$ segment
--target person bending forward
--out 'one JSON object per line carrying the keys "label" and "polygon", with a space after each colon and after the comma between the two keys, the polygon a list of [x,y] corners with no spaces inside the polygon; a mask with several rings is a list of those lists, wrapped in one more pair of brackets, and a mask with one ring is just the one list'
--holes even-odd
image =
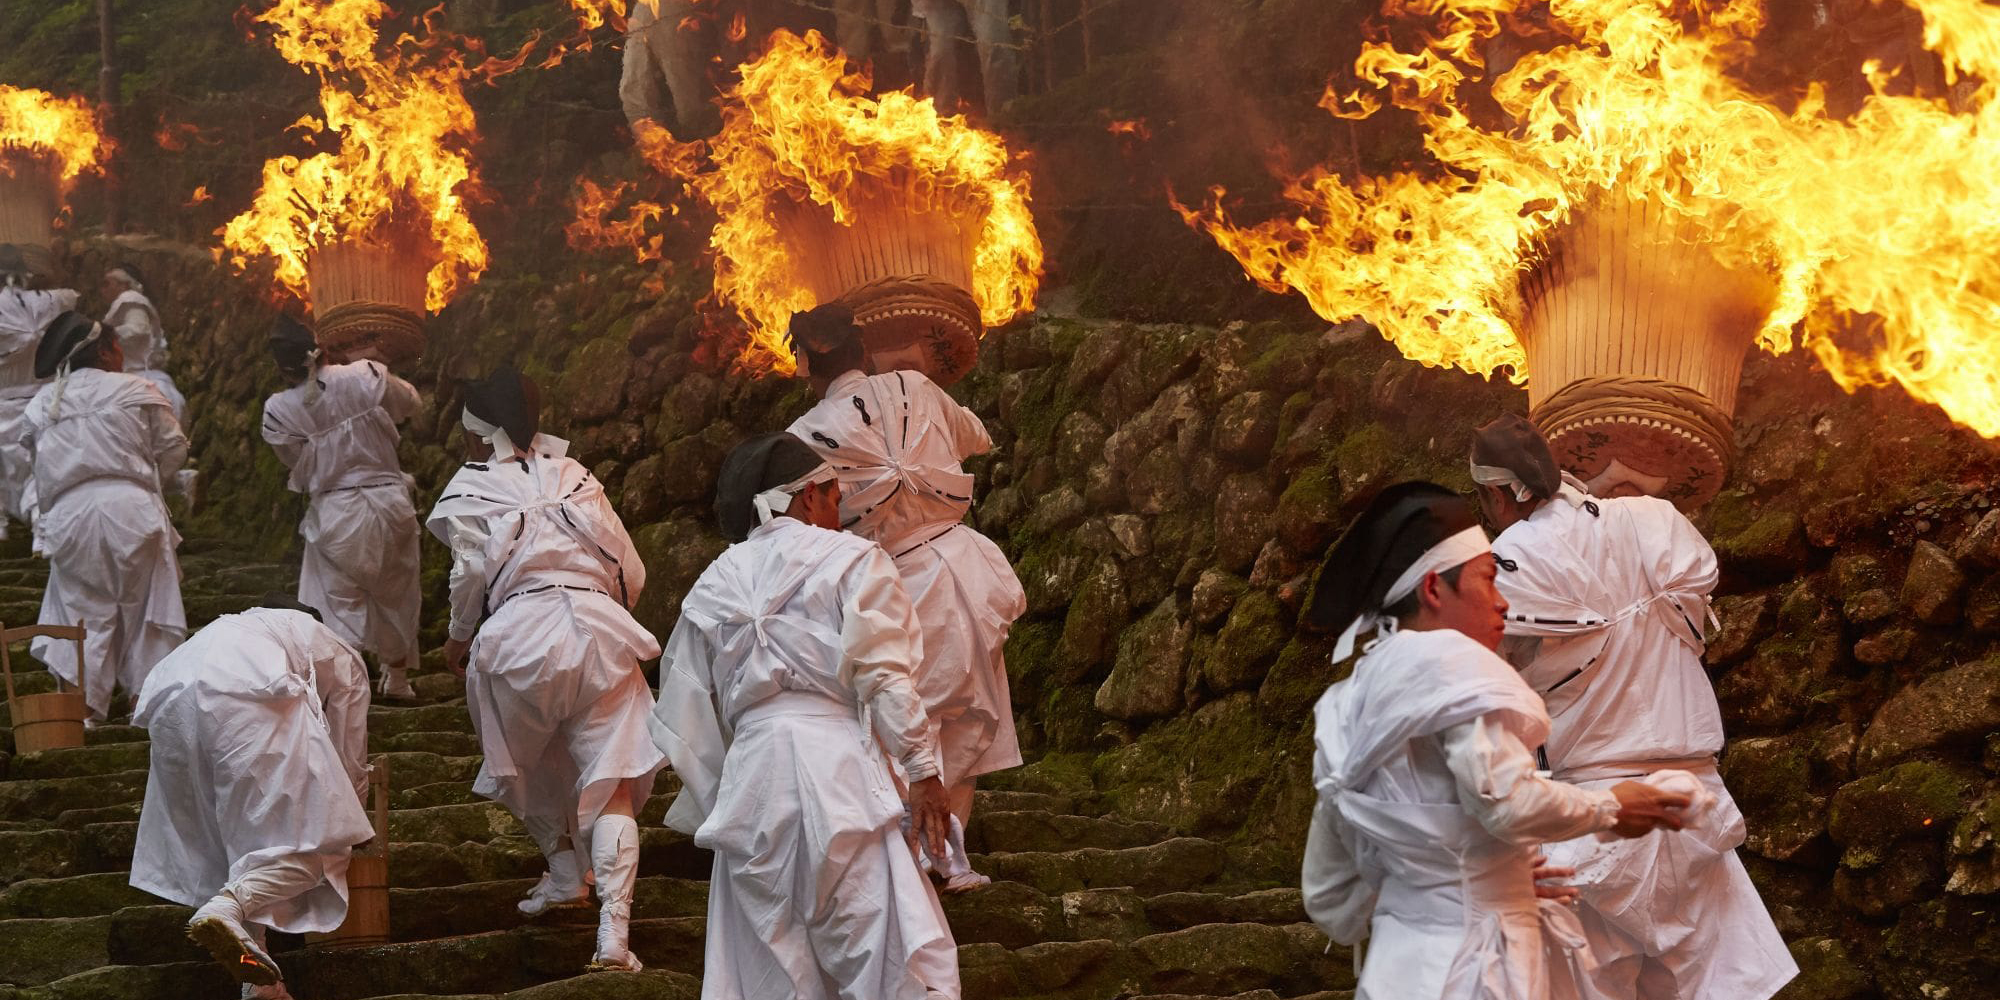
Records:
{"label": "person bending forward", "polygon": [[587,903],[583,867],[593,869],[601,906],[593,967],[637,971],[642,964],[628,947],[629,918],[639,856],[635,808],[644,805],[664,758],[646,733],[652,697],[639,663],[659,655],[658,642],[629,614],[645,583],[645,569],[596,478],[566,454],[567,442],[538,433],[538,400],[534,384],[510,368],[467,386],[463,420],[468,451],[477,456],[452,478],[429,518],[430,531],[452,548],[448,665],[466,678],[467,701],[485,758],[473,789],[503,804],[521,820],[546,856],[549,870],[519,908],[532,916],[552,907]]}
{"label": "person bending forward", "polygon": [[73,289],[30,289],[34,274],[16,246],[0,243],[0,539],[6,539],[9,517],[26,523],[33,519],[26,499],[33,465],[24,443],[27,433],[25,410],[43,382],[34,375],[37,347],[44,330],[57,315],[76,306],[78,295]]}
{"label": "person bending forward", "polygon": [[270,338],[274,359],[293,387],[272,395],[263,406],[262,434],[289,469],[288,487],[311,497],[299,532],[305,542],[298,593],[300,602],[318,609],[348,642],[379,657],[382,671],[379,693],[386,697],[414,697],[406,674],[416,661],[420,604],[420,533],[408,482],[399,465],[397,425],[415,413],[422,403],[416,389],[375,361],[321,365],[312,333],[297,322],[283,317]]}
{"label": "person bending forward", "polygon": [[245,986],[244,997],[287,997],[279,968],[265,949],[266,930],[296,933],[333,931],[344,921],[348,905],[347,873],[352,849],[375,836],[366,814],[368,679],[356,652],[303,606],[272,606],[220,617],[159,663],[141,691],[134,718],[151,736],[150,764],[129,884],[177,903],[198,907],[187,931]]}
{"label": "person bending forward", "polygon": [[910,676],[921,642],[898,572],[878,545],[837,530],[839,487],[832,469],[798,439],[783,433],[753,438],[730,453],[720,474],[717,508],[726,535],[738,540],[705,570],[685,600],[665,658],[652,732],[684,784],[665,821],[713,852],[702,997],[706,1000],[912,1000],[959,997],[957,950],[932,887],[918,868],[902,828],[904,807],[876,739],[908,773],[914,833],[941,858],[949,820],[923,707]]}
{"label": "person bending forward", "polygon": [[1526,419],[1509,414],[1480,429],[1473,445],[1473,474],[1489,518],[1501,530],[1493,545],[1504,566],[1497,583],[1510,605],[1507,648],[1529,684],[1544,695],[1552,721],[1546,756],[1556,778],[1594,789],[1669,769],[1692,773],[1713,800],[1700,822],[1678,837],[1603,844],[1587,840],[1551,846],[1550,855],[1565,865],[1582,864],[1593,876],[1580,887],[1581,919],[1601,964],[1596,981],[1610,995],[1648,1000],[1766,1000],[1799,971],[1735,851],[1746,839],[1745,822],[1716,769],[1724,738],[1720,711],[1702,660],[1709,594],[1719,578],[1714,553],[1698,531],[1668,500],[1651,497],[1591,498],[1562,476],[1546,441]]}
{"label": "person bending forward", "polygon": [[[839,526],[878,543],[891,556],[910,596],[923,633],[923,660],[915,678],[938,739],[940,775],[952,797],[952,812],[962,825],[969,823],[977,776],[1021,764],[1004,657],[1004,644],[1012,624],[1027,608],[1022,585],[1000,548],[963,521],[971,504],[974,478],[961,469],[961,460],[992,448],[982,421],[918,371],[863,375],[860,331],[844,307],[828,306],[794,317],[794,344],[822,401],[789,428],[820,453],[837,472],[842,488]],[[948,890],[986,882],[967,870]]]}
{"label": "person bending forward", "polygon": [[1316,626],[1346,630],[1334,658],[1345,659],[1358,635],[1375,628],[1389,633],[1366,648],[1347,679],[1333,684],[1315,706],[1314,807],[1302,875],[1309,916],[1333,939],[1351,945],[1370,937],[1355,1000],[1573,1000],[1599,997],[1588,974],[1594,964],[1575,915],[1556,901],[1537,898],[1535,844],[1605,831],[1638,836],[1659,823],[1676,829],[1685,799],[1633,781],[1593,792],[1540,777],[1530,747],[1541,744],[1549,725],[1540,700],[1496,653],[1506,606],[1494,589],[1495,563],[1476,515],[1466,501],[1434,483],[1404,483],[1381,492],[1328,555],[1309,614]]}
{"label": "person bending forward", "polygon": [[[187,441],[164,396],[146,379],[122,372],[123,359],[116,339],[102,326],[72,311],[55,318],[37,350],[36,377],[54,379],[37,392],[27,411],[39,509],[36,532],[51,565],[39,621],[57,625],[83,625],[87,630],[86,699],[93,724],[105,720],[116,685],[135,693],[142,689],[147,672],[187,635],[175,549],[180,539],[170,522],[160,487],[187,458]],[[72,642],[37,638],[31,651],[58,676],[74,683],[78,675]]]}

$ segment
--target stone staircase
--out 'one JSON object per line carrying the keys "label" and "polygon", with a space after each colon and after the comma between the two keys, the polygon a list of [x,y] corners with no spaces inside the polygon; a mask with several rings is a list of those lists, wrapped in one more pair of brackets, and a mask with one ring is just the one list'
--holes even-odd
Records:
{"label": "stone staircase", "polygon": [[[1345,998],[1352,981],[1347,958],[1305,921],[1298,890],[1234,877],[1225,845],[1104,814],[1091,793],[1030,764],[981,791],[967,845],[994,885],[944,904],[958,940],[966,1000],[1238,997],[1248,1000]],[[643,974],[581,974],[594,944],[594,910],[573,910],[526,920],[513,907],[542,871],[539,852],[507,811],[471,794],[479,750],[454,678],[435,672],[416,679],[425,704],[375,707],[370,712],[370,751],[389,756],[392,942],[362,949],[313,949],[284,934],[271,942],[299,1000],[417,998],[616,998],[693,1000],[699,993],[709,856],[659,823],[677,783],[665,774],[642,814],[642,862],[634,909],[632,946],[649,967]],[[144,730],[116,725],[94,730],[85,748],[12,756],[11,732],[0,736],[0,1000],[111,1000],[115,998],[234,998],[238,988],[182,934],[190,913],[126,885],[148,762]],[[265,591],[289,588],[295,570],[283,565],[243,565],[216,551],[186,557],[191,621],[253,605]],[[40,564],[0,558],[0,621],[30,621],[39,602]],[[23,694],[50,689],[49,675],[35,670],[17,677]]]}

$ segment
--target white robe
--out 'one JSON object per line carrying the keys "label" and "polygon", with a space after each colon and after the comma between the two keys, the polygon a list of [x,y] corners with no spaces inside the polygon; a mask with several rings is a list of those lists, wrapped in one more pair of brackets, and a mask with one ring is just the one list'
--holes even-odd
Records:
{"label": "white robe", "polygon": [[134,721],[148,728],[151,745],[150,767],[129,880],[132,886],[184,905],[199,906],[247,871],[303,854],[324,870],[327,880],[304,894],[246,915],[260,924],[288,933],[327,932],[339,927],[347,908],[346,872],[351,849],[375,835],[362,804],[367,790],[366,734],[369,691],[364,665],[337,635],[304,613],[289,610],[257,609],[216,619],[158,664],[140,695]]}
{"label": "white robe", "polygon": [[[93,716],[102,717],[110,705],[114,684],[139,692],[149,669],[187,635],[176,550],[180,538],[170,522],[160,486],[186,460],[187,442],[165,399],[145,378],[85,368],[38,390],[27,411],[39,509],[36,530],[51,568],[40,615],[41,623],[86,626],[88,668],[85,691]],[[73,642],[37,639],[32,652],[58,676],[73,682],[77,672]]]}
{"label": "white robe", "polygon": [[700,577],[685,600],[665,658],[652,732],[684,784],[666,820],[713,852],[702,997],[708,1000],[923,1000],[928,989],[951,999],[960,996],[956,949],[936,896],[900,829],[904,809],[876,738],[916,781],[937,771],[928,727],[909,673],[922,641],[895,569],[879,546],[780,515],[725,551]]}
{"label": "white robe", "polygon": [[106,313],[103,325],[117,336],[125,358],[124,369],[127,373],[144,377],[153,383],[170,403],[177,421],[186,423],[185,398],[165,369],[168,357],[166,334],[156,309],[148,297],[139,289],[126,289],[115,298]]}
{"label": "white robe", "polygon": [[43,331],[57,315],[76,306],[77,292],[68,289],[31,291],[9,288],[0,291],[0,513],[24,522],[32,519],[23,497],[32,474],[32,460],[24,441],[29,431],[24,418],[28,404],[43,383],[34,377],[34,357]]}
{"label": "white robe", "polygon": [[1672,837],[1650,837],[1604,845],[1587,839],[1550,847],[1552,864],[1591,862],[1599,877],[1581,885],[1583,922],[1601,964],[1597,983],[1609,994],[1655,1000],[1716,997],[1765,1000],[1797,974],[1797,968],[1735,852],[1746,836],[1743,818],[1716,771],[1715,758],[1724,742],[1720,711],[1702,661],[1710,593],[1718,580],[1714,553],[1696,529],[1669,501],[1648,497],[1588,500],[1575,496],[1553,500],[1502,533],[1493,546],[1502,563],[1497,585],[1510,604],[1508,632],[1533,657],[1522,676],[1546,698],[1553,723],[1545,752],[1556,777],[1599,789],[1666,767],[1692,772],[1715,798],[1705,822]]}
{"label": "white robe", "polygon": [[852,371],[832,381],[824,399],[789,428],[833,465],[842,482],[842,527],[880,544],[894,559],[923,631],[923,661],[915,679],[937,736],[943,781],[949,786],[1022,763],[1004,659],[1004,644],[1012,624],[1026,609],[1025,593],[1004,552],[963,520],[971,504],[974,477],[962,472],[962,460],[989,451],[992,443],[981,421],[918,371],[901,371],[871,377]]}
{"label": "white robe", "polygon": [[1538,776],[1529,746],[1541,743],[1548,725],[1540,701],[1503,660],[1460,632],[1437,630],[1396,633],[1378,642],[1359,659],[1350,678],[1332,685],[1316,706],[1314,782],[1318,794],[1302,870],[1306,911],[1329,936],[1347,945],[1370,938],[1355,1000],[1574,1000],[1599,996],[1589,985],[1590,954],[1574,913],[1534,895],[1530,864],[1538,843],[1611,828],[1618,806],[1611,793],[1578,789]]}
{"label": "white robe", "polygon": [[312,498],[299,530],[305,542],[299,587],[299,601],[320,611],[329,625],[348,642],[377,655],[385,664],[413,664],[418,654],[418,629],[421,599],[420,532],[408,480],[399,465],[397,424],[409,418],[422,405],[417,390],[376,362],[366,361],[321,367],[309,381],[271,396],[263,408],[263,435],[290,470],[289,487]]}
{"label": "white robe", "polygon": [[464,465],[449,483],[428,520],[429,530],[452,548],[450,636],[472,641],[466,688],[468,705],[485,756],[473,790],[504,805],[531,826],[566,827],[577,851],[588,859],[592,826],[620,787],[628,791],[635,809],[643,805],[665,760],[646,730],[652,696],[639,664],[660,654],[657,640],[629,614],[645,585],[645,568],[597,479],[566,455],[567,442],[540,434],[532,442],[533,456]]}

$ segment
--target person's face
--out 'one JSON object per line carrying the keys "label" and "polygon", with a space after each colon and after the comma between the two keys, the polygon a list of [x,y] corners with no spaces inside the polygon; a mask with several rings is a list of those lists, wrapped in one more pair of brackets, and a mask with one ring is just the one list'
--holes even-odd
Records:
{"label": "person's face", "polygon": [[493,449],[491,444],[468,429],[461,427],[461,438],[464,452],[470,461],[485,461],[491,458]]}
{"label": "person's face", "polygon": [[106,299],[115,299],[123,290],[123,284],[108,273],[100,279],[100,291]]}
{"label": "person's face", "polygon": [[107,329],[100,337],[97,368],[115,372],[123,370],[125,360],[122,345],[114,334]]}
{"label": "person's face", "polygon": [[1495,532],[1503,531],[1525,518],[1527,511],[1526,505],[1516,500],[1507,488],[1479,484],[1476,488],[1479,505],[1485,519]]}
{"label": "person's face", "polygon": [[1484,553],[1463,565],[1455,587],[1436,574],[1424,582],[1424,603],[1431,606],[1436,626],[1454,629],[1473,638],[1490,649],[1497,650],[1504,636],[1505,616],[1508,605],[1496,587],[1497,565],[1491,553]]}
{"label": "person's face", "polygon": [[839,504],[841,495],[839,482],[835,481],[810,485],[796,496],[788,512],[792,516],[820,528],[836,531],[840,530]]}

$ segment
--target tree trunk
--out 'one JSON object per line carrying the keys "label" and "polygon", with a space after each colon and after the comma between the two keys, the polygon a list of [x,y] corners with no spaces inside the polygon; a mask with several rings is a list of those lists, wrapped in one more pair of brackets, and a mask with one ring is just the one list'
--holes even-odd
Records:
{"label": "tree trunk", "polygon": [[[100,25],[99,126],[105,136],[116,137],[119,99],[119,72],[116,59],[114,0],[98,0],[97,5]],[[105,196],[105,233],[116,237],[122,230],[122,181],[119,168],[117,147],[115,143],[104,164]]]}

